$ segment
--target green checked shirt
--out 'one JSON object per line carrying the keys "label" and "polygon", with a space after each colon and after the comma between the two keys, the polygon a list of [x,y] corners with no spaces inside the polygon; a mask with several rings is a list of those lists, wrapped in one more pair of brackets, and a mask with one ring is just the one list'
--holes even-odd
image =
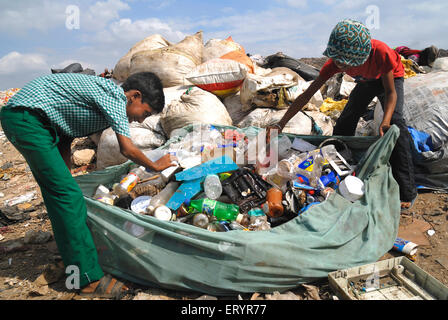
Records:
{"label": "green checked shirt", "polygon": [[117,133],[130,138],[129,123],[126,112],[127,99],[122,88],[116,85],[110,80],[101,77],[68,73],[64,74],[53,74],[37,78],[26,85],[14,96],[10,99],[6,107],[25,107],[39,110],[63,135],[74,138],[87,136],[110,127]]}

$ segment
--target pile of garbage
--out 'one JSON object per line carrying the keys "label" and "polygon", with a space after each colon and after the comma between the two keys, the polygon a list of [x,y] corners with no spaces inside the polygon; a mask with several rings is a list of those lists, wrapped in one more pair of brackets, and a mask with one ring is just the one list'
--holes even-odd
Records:
{"label": "pile of garbage", "polygon": [[173,221],[190,224],[214,232],[224,232],[232,230],[261,231],[269,230],[297,217],[314,205],[324,202],[333,192],[338,192],[347,199],[354,202],[362,198],[364,191],[363,182],[354,176],[355,165],[350,151],[343,141],[336,139],[327,139],[320,146],[315,146],[297,137],[293,141],[286,135],[275,137],[267,147],[260,147],[260,141],[267,136],[265,130],[251,137],[234,129],[217,128],[211,125],[199,125],[177,142],[170,143],[168,148],[154,150],[144,153],[154,162],[167,153],[176,155],[178,162],[173,166],[161,172],[150,172],[143,167],[131,166],[129,173],[111,186],[99,185],[93,198],[104,203],[133,211],[137,214],[152,216],[163,221]]}
{"label": "pile of garbage", "polygon": [[[118,84],[122,83],[131,75],[138,72],[153,72],[160,78],[164,87],[165,99],[165,108],[161,114],[151,116],[142,124],[134,122],[130,124],[131,139],[142,151],[149,151],[161,147],[182,128],[188,125],[207,124],[244,128],[252,126],[265,128],[279,121],[295,98],[302,93],[319,74],[318,69],[280,53],[265,57],[247,54],[243,46],[229,37],[225,39],[211,39],[204,45],[202,31],[188,36],[178,43],[171,43],[158,34],[152,35],[135,44],[117,63],[112,72],[113,80]],[[332,135],[333,125],[330,118],[319,110],[325,99],[319,91],[304,109],[284,129],[285,133],[304,135]],[[120,153],[117,139],[111,130],[106,130],[100,135],[96,134],[92,140],[98,144],[97,168],[101,170],[107,167],[121,164],[127,161]]]}
{"label": "pile of garbage", "polygon": [[20,89],[18,88],[12,88],[4,91],[0,91],[0,107],[2,107],[8,103],[9,99],[13,97]]}

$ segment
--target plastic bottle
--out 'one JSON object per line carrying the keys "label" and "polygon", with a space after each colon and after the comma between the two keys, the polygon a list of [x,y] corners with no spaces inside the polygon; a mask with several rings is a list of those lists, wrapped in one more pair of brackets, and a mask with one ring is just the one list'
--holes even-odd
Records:
{"label": "plastic bottle", "polygon": [[263,207],[263,212],[264,210],[265,214],[273,218],[281,216],[284,214],[284,207],[282,203],[283,194],[282,191],[276,188],[273,188],[268,191],[267,196],[267,201]]}
{"label": "plastic bottle", "polygon": [[239,212],[239,206],[232,204],[227,204],[219,202],[215,200],[207,199],[200,199],[198,200],[192,200],[188,203],[189,202],[185,203],[199,212],[203,212],[212,216],[215,216],[218,221],[234,221],[238,218]]}
{"label": "plastic bottle", "polygon": [[180,184],[179,182],[173,181],[168,184],[160,193],[152,197],[148,207],[146,211],[150,214],[153,214],[156,208],[163,205],[166,205],[173,195],[177,190],[179,188]]}
{"label": "plastic bottle", "polygon": [[122,197],[128,194],[137,184],[140,179],[145,175],[146,169],[145,167],[141,166],[131,170],[125,178],[120,181],[120,183],[116,184],[113,187],[113,193],[119,197]]}
{"label": "plastic bottle", "polygon": [[306,160],[307,156],[306,152],[301,154],[294,154],[287,158],[280,161],[278,165],[278,174],[283,177],[286,178],[292,178],[294,177],[297,170],[299,164]]}
{"label": "plastic bottle", "polygon": [[204,183],[204,190],[208,198],[214,200],[218,199],[221,195],[223,190],[219,176],[214,174],[212,175],[208,175],[205,180]]}
{"label": "plastic bottle", "polygon": [[312,179],[310,185],[314,187],[318,187],[320,178],[322,174],[322,170],[325,159],[321,154],[320,152],[314,155],[313,156],[313,168],[311,172]]}
{"label": "plastic bottle", "polygon": [[248,229],[239,223],[235,221],[232,221],[229,226],[230,226],[231,231],[232,230],[244,230],[248,231]]}
{"label": "plastic bottle", "polygon": [[193,225],[200,228],[207,229],[207,228],[209,224],[209,219],[207,215],[202,213],[198,213],[200,214],[196,214],[193,218]]}
{"label": "plastic bottle", "polygon": [[94,199],[103,203],[109,204],[110,205],[114,205],[117,196],[111,193],[108,188],[102,185],[100,185],[97,189],[94,196]]}

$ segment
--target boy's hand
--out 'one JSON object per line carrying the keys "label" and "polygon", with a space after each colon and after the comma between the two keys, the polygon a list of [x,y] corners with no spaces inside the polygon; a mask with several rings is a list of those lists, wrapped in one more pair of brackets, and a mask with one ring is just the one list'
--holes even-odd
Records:
{"label": "boy's hand", "polygon": [[386,123],[384,122],[380,124],[379,133],[382,138],[383,137],[385,133],[389,130],[391,126],[390,123]]}
{"label": "boy's hand", "polygon": [[168,154],[157,160],[154,164],[154,169],[159,172],[164,170],[172,166],[174,166],[178,164],[176,162],[178,161],[177,157],[173,156],[173,155]]}

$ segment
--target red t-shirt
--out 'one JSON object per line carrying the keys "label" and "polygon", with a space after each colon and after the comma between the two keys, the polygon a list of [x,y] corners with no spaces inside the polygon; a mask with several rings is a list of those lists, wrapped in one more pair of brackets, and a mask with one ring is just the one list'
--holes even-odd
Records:
{"label": "red t-shirt", "polygon": [[[388,73],[393,70],[395,79],[396,78],[404,77],[405,73],[404,67],[401,61],[400,55],[384,43],[378,40],[372,39],[372,49],[369,58],[363,65],[356,67],[352,67],[345,71],[346,73],[357,80],[363,81],[370,80],[375,80],[381,78],[381,76]],[[342,72],[335,64],[331,58],[330,58],[321,69],[320,76],[326,81],[336,74]]]}

